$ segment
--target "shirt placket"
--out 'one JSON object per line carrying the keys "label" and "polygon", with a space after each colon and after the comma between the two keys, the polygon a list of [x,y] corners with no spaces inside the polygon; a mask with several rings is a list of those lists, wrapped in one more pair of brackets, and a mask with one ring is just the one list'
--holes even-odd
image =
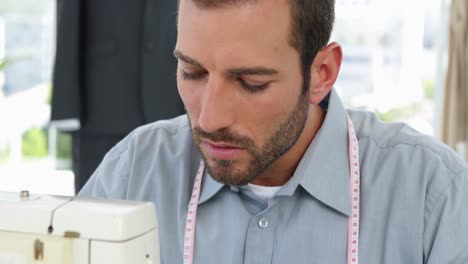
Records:
{"label": "shirt placket", "polygon": [[244,264],[268,264],[272,263],[273,250],[275,238],[275,232],[278,222],[278,210],[277,206],[270,206],[266,210],[252,217],[247,231],[246,238],[244,261]]}

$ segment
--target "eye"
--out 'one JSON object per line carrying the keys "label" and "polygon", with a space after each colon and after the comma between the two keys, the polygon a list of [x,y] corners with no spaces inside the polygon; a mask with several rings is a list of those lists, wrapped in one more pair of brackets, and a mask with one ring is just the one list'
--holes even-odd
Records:
{"label": "eye", "polygon": [[206,75],[206,71],[205,71],[187,72],[183,70],[181,72],[183,80],[198,80],[202,78]]}
{"label": "eye", "polygon": [[244,80],[240,78],[239,77],[238,81],[243,88],[252,93],[256,93],[261,92],[268,88],[270,84],[270,82],[268,82],[261,84],[251,84]]}

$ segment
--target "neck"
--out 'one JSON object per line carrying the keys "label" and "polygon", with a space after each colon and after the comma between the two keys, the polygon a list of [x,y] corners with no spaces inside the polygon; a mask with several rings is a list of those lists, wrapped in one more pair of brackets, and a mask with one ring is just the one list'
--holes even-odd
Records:
{"label": "neck", "polygon": [[287,152],[268,167],[269,168],[250,183],[263,186],[282,186],[291,178],[305,152],[323,123],[325,113],[323,109],[317,105],[310,105],[306,123],[302,132],[294,146]]}

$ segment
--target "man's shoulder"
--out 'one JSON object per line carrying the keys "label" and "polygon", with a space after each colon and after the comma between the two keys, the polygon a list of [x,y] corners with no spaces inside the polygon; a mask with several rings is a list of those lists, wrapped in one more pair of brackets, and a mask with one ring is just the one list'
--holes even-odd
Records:
{"label": "man's shoulder", "polygon": [[414,129],[405,123],[393,122],[383,122],[374,113],[363,111],[349,111],[355,125],[358,138],[360,143],[364,142],[383,152],[394,153],[405,156],[405,155],[413,157],[415,160],[420,159],[424,162],[432,162],[435,160],[439,161],[441,165],[454,174],[457,174],[468,169],[467,164],[451,149],[446,145],[431,136],[422,133]]}
{"label": "man's shoulder", "polygon": [[85,196],[104,197],[117,199],[152,200],[155,194],[162,195],[168,192],[155,189],[165,186],[183,186],[187,178],[183,170],[190,170],[191,161],[195,158],[189,123],[186,116],[180,116],[173,119],[154,122],[137,128],[110,150],[80,194]]}
{"label": "man's shoulder", "polygon": [[130,135],[133,137],[152,137],[159,134],[168,136],[169,137],[176,137],[180,133],[190,133],[190,128],[188,119],[186,115],[182,115],[171,119],[163,120],[156,121],[139,127],[134,130]]}
{"label": "man's shoulder", "polygon": [[[125,156],[130,157],[132,162],[139,161],[143,162],[148,159],[154,156],[168,155],[172,153],[182,152],[191,147],[191,131],[188,119],[186,115],[167,120],[161,120],[141,126],[135,129],[130,133],[121,141],[117,144],[106,154],[105,161],[120,159]],[[143,160],[139,159],[142,157],[147,157]]]}
{"label": "man's shoulder", "polygon": [[[426,225],[435,207],[444,204],[451,195],[463,196],[468,190],[468,166],[457,154],[446,145],[430,136],[421,133],[403,123],[389,123],[380,121],[376,114],[360,111],[349,111],[355,125],[365,172],[362,176],[367,178],[367,182],[390,182],[402,190],[407,190],[416,195],[413,200],[417,200],[417,196],[423,197],[424,205],[424,224]],[[412,194],[405,193],[409,198]]]}

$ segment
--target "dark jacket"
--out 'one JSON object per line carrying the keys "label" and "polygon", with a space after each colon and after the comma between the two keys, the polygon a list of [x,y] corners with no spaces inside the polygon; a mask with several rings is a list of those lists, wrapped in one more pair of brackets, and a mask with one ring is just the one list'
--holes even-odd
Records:
{"label": "dark jacket", "polygon": [[127,133],[136,127],[156,120],[170,118],[184,113],[184,108],[177,91],[176,80],[176,71],[177,63],[173,55],[176,39],[176,23],[177,1],[173,0],[58,0],[57,43],[53,81],[52,120],[78,118],[81,123],[81,130],[92,133],[104,134]]}

